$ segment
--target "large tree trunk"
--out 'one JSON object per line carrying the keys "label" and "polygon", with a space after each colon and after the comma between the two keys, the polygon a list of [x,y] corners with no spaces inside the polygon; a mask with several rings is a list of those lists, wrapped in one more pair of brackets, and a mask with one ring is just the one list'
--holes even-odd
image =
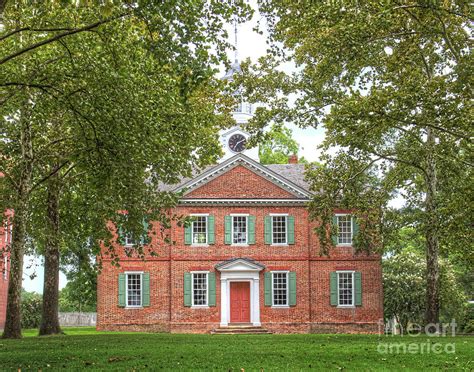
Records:
{"label": "large tree trunk", "polygon": [[44,255],[45,259],[44,272],[43,306],[42,309],[42,318],[39,335],[48,335],[61,333],[58,316],[59,290],[59,280],[60,232],[59,225],[60,221],[59,216],[59,191],[58,174],[54,174],[50,179],[48,183],[47,202],[47,232],[46,245]]}
{"label": "large tree trunk", "polygon": [[439,252],[438,222],[437,213],[437,185],[436,162],[434,157],[435,145],[435,138],[431,128],[427,128],[427,135],[426,182],[427,189],[425,200],[426,212],[427,216],[426,223],[426,249],[427,271],[426,311],[425,318],[426,324],[437,324],[439,321],[439,310],[440,306],[439,299],[439,264],[438,260]]}
{"label": "large tree trunk", "polygon": [[14,206],[15,208],[13,222],[13,234],[12,243],[10,249],[10,272],[5,326],[2,338],[21,338],[21,296],[23,269],[23,262],[25,249],[26,227],[28,219],[29,209],[29,193],[31,188],[33,164],[33,155],[31,133],[31,128],[27,120],[23,119],[21,122],[21,147],[23,163],[21,166],[21,172],[18,179],[17,196],[17,200]]}

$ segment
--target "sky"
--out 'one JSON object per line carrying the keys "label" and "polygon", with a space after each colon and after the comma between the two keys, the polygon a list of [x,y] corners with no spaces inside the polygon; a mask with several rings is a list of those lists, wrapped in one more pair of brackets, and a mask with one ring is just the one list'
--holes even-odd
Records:
{"label": "sky", "polygon": [[[238,59],[243,60],[249,57],[252,62],[256,62],[258,58],[264,55],[267,49],[266,39],[267,33],[260,34],[256,33],[253,29],[261,17],[256,10],[252,20],[244,24],[238,25],[237,37],[238,55]],[[324,128],[315,129],[311,128],[302,129],[292,125],[287,126],[293,131],[293,137],[300,146],[299,156],[304,158],[309,161],[318,161],[320,152],[317,148],[324,139]],[[38,293],[43,293],[43,288],[44,268],[40,257],[27,256],[25,259],[24,269],[23,286],[27,291],[34,291]],[[230,23],[227,28],[231,42],[234,43],[234,27]],[[60,290],[66,285],[67,281],[65,275],[61,272],[59,283]],[[229,55],[234,59],[234,52],[229,52]],[[401,200],[396,200],[395,205],[399,204]],[[35,275],[34,279],[29,278],[31,275]]]}

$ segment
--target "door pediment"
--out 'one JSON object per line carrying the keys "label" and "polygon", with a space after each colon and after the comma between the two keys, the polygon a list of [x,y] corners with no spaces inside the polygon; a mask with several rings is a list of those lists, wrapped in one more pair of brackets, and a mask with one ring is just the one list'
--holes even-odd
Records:
{"label": "door pediment", "polygon": [[258,272],[264,269],[265,266],[253,260],[245,258],[238,258],[226,261],[220,263],[215,266],[216,270],[223,272],[251,271]]}

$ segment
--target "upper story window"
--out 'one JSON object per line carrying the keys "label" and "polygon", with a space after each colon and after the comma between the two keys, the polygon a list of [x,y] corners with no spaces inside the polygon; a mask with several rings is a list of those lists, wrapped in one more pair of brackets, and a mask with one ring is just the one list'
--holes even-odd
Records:
{"label": "upper story window", "polygon": [[207,224],[208,216],[194,216],[194,219],[192,223],[192,243],[195,244],[206,244],[208,243],[207,238],[208,234],[207,233],[207,228],[208,228]]}
{"label": "upper story window", "polygon": [[207,286],[208,280],[208,272],[198,272],[196,273],[192,273],[192,306],[208,306],[208,284]]}
{"label": "upper story window", "polygon": [[283,216],[274,215],[276,216],[272,216],[272,244],[287,244],[288,241],[287,236],[287,217],[289,216]]}
{"label": "upper story window", "polygon": [[348,271],[337,272],[338,306],[354,306],[354,272]]}
{"label": "upper story window", "polygon": [[248,227],[247,229],[248,217],[246,216],[232,216],[232,243],[235,244],[247,244],[248,242]]}
{"label": "upper story window", "polygon": [[288,272],[272,272],[272,306],[288,306],[288,302],[289,294],[288,296],[289,289],[288,276]]}
{"label": "upper story window", "polygon": [[352,243],[353,232],[352,229],[352,216],[347,214],[345,215],[336,215],[337,221],[338,232],[337,237],[337,245],[351,245]]}
{"label": "upper story window", "polygon": [[142,307],[142,273],[126,273],[126,307]]}

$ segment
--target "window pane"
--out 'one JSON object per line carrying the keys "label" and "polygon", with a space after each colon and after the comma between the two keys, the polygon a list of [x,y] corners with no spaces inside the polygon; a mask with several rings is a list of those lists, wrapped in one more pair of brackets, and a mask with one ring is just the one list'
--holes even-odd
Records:
{"label": "window pane", "polygon": [[345,216],[338,216],[338,243],[341,244],[351,244],[352,242],[352,227],[351,218],[350,214]]}
{"label": "window pane", "polygon": [[207,305],[207,273],[193,273],[193,305],[199,306],[200,305]]}
{"label": "window pane", "polygon": [[127,274],[127,306],[141,306],[141,280],[142,274]]}
{"label": "window pane", "polygon": [[353,279],[353,273],[338,273],[338,291],[339,305],[346,305],[353,306],[353,282],[352,277]]}
{"label": "window pane", "polygon": [[285,216],[273,216],[272,230],[273,234],[273,243],[276,244],[283,244],[287,243],[286,231],[286,227],[287,217]]}
{"label": "window pane", "polygon": [[273,305],[288,305],[288,296],[287,273],[273,273]]}
{"label": "window pane", "polygon": [[243,244],[247,243],[247,217],[245,216],[233,216],[233,244]]}
{"label": "window pane", "polygon": [[193,243],[196,244],[206,244],[207,242],[207,227],[206,229],[207,221],[207,217],[205,216],[196,216],[192,226],[193,236]]}

